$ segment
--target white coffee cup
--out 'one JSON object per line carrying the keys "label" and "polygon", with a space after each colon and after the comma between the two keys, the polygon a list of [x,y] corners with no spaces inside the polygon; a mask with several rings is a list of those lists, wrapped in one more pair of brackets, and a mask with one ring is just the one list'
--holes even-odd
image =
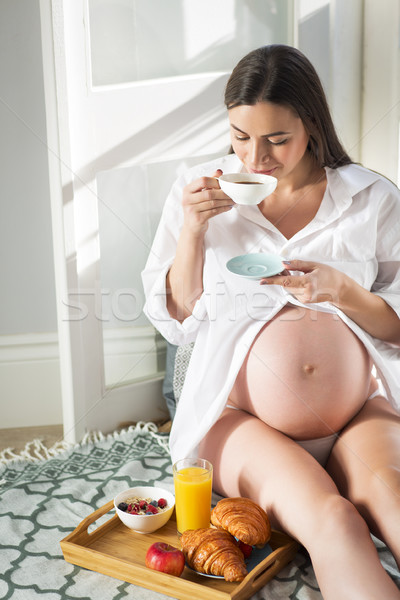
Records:
{"label": "white coffee cup", "polygon": [[277,185],[277,179],[272,176],[254,173],[231,173],[221,175],[219,178],[220,187],[235,203],[245,205],[257,205],[274,191]]}

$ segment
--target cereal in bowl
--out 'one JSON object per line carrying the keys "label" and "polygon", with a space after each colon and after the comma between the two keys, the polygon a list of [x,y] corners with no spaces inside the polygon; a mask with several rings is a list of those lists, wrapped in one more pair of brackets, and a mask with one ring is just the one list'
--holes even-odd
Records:
{"label": "cereal in bowl", "polygon": [[119,509],[130,514],[145,515],[157,514],[165,511],[168,507],[167,502],[163,497],[158,500],[154,500],[151,498],[146,498],[132,497],[134,498],[129,498],[125,501],[118,504],[118,509]]}

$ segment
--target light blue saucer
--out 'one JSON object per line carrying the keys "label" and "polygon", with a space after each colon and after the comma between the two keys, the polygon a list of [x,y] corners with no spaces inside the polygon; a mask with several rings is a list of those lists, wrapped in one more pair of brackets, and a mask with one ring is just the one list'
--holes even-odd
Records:
{"label": "light blue saucer", "polygon": [[263,253],[256,253],[237,256],[229,260],[226,264],[228,270],[237,275],[250,279],[258,280],[275,275],[283,271],[282,258],[278,255]]}

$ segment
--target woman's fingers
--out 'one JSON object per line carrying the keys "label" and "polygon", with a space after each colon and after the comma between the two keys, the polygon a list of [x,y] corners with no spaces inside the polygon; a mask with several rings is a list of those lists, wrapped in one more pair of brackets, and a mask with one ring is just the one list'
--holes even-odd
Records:
{"label": "woman's fingers", "polygon": [[219,185],[218,177],[222,174],[222,170],[218,169],[214,172],[213,177],[201,177],[186,185],[183,191],[182,202],[186,226],[195,233],[204,232],[207,228],[209,219],[222,213],[228,211],[233,207],[234,203],[221,189]]}
{"label": "woman's fingers", "polygon": [[260,281],[260,285],[280,285],[287,291],[304,303],[319,301],[322,301],[316,299],[315,290],[311,279],[305,275],[295,276],[284,274],[279,275],[266,278]]}
{"label": "woman's fingers", "polygon": [[194,193],[209,189],[220,189],[218,178],[222,173],[222,170],[217,170],[212,177],[203,176],[193,181],[186,185],[184,189],[184,193],[186,192],[190,193]]}
{"label": "woman's fingers", "polygon": [[217,169],[213,177],[202,177],[187,185],[185,188],[183,196],[183,204],[184,208],[189,206],[194,207],[195,211],[204,212],[210,211],[213,214],[227,210],[235,204],[220,188],[217,176],[223,172]]}
{"label": "woman's fingers", "polygon": [[305,273],[313,271],[320,264],[313,262],[309,261],[295,260],[284,260],[283,263],[290,271],[301,271]]}
{"label": "woman's fingers", "polygon": [[[292,275],[289,271],[285,271],[278,275],[262,279],[260,285],[280,285],[288,292],[304,303],[329,302],[336,303],[339,296],[338,291],[338,285],[335,279],[335,271],[328,267],[322,269],[315,264],[313,269],[303,263],[303,270],[311,269],[303,275]],[[301,261],[292,261],[297,263],[298,268]]]}
{"label": "woman's fingers", "polygon": [[197,195],[196,194],[196,199],[193,199],[193,203],[197,205],[199,212],[210,211],[216,211],[222,208],[231,208],[234,204],[231,199],[224,195],[221,197],[214,192],[210,190],[205,190]]}
{"label": "woman's fingers", "polygon": [[260,282],[261,285],[280,285],[286,288],[291,288],[290,292],[295,289],[303,289],[307,285],[307,281],[304,275],[300,276],[295,276],[291,275],[288,271],[280,273],[281,274],[262,279]]}

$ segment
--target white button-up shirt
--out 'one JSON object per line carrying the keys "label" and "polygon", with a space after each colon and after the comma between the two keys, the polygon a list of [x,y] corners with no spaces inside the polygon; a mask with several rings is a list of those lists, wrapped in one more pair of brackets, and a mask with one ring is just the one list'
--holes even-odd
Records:
{"label": "white button-up shirt", "polygon": [[365,288],[382,297],[400,317],[400,192],[396,186],[377,174],[357,165],[348,165],[335,170],[326,167],[327,187],[318,212],[309,224],[288,239],[262,215],[257,206],[236,206],[231,210],[211,219],[205,236],[204,289],[191,315],[181,323],[171,318],[166,307],[166,276],[174,260],[177,242],[183,222],[182,187],[202,175],[211,176],[218,167],[225,173],[242,171],[243,166],[236,155],[229,155],[191,169],[176,181],[167,199],[149,258],[142,276],[146,298],[145,314],[167,340],[178,345],[196,341],[171,431],[170,441],[172,460],[196,455],[198,444],[222,412],[244,358],[261,327],[289,303],[309,309],[335,312],[360,338],[371,356],[382,384],[392,405],[400,409],[400,349],[368,334],[330,302],[302,304],[281,286],[260,286],[258,281],[248,280],[231,273],[226,267],[227,261],[237,255],[262,252],[277,254],[287,259],[297,259],[324,263],[344,272]]}

